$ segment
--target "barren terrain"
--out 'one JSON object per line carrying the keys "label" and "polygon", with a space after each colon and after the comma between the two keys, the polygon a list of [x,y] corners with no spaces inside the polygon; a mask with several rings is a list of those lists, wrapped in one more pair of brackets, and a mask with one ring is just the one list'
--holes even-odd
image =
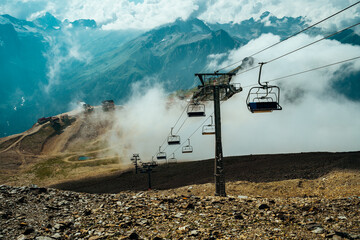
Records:
{"label": "barren terrain", "polygon": [[[326,152],[264,155],[235,156],[224,158],[227,197],[214,197],[214,159],[169,164],[161,163],[151,174],[152,190],[148,189],[148,175],[141,173],[136,174],[132,166],[121,164],[123,160],[110,149],[103,137],[111,125],[107,118],[96,121],[84,114],[71,115],[68,121],[60,121],[60,126],[50,123],[36,124],[26,132],[0,139],[0,185],[0,217],[0,239],[36,239],[40,240],[65,239],[265,239],[360,239],[360,152],[350,152],[330,153]],[[81,156],[86,156],[86,160],[80,160]]]}

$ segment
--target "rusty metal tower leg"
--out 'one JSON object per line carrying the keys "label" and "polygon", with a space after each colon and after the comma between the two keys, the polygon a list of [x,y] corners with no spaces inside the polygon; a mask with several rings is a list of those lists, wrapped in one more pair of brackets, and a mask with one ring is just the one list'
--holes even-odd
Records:
{"label": "rusty metal tower leg", "polygon": [[221,122],[220,103],[220,99],[219,86],[215,85],[213,89],[214,103],[214,107],[215,129],[215,182],[215,195],[217,196],[221,196],[225,197],[226,196],[225,187],[225,179],[223,165],[222,139],[221,138]]}

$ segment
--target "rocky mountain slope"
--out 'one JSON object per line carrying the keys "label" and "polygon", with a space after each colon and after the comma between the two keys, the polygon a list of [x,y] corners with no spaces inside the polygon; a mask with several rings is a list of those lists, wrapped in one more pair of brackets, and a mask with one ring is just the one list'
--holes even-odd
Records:
{"label": "rocky mountain slope", "polygon": [[[360,199],[359,194],[345,197],[323,198],[317,196],[285,197],[267,197],[239,195],[231,195],[222,198],[204,194],[193,193],[193,186],[186,187],[187,192],[180,189],[174,189],[167,191],[129,192],[122,192],[114,194],[89,194],[34,187],[11,187],[0,185],[0,239],[35,239],[39,240],[66,239],[219,239],[360,239]],[[206,190],[206,185],[200,188]]]}

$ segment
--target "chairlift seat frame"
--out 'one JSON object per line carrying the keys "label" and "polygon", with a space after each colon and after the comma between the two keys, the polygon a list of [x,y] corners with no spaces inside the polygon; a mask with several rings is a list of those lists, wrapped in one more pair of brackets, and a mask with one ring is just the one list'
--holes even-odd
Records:
{"label": "chairlift seat frame", "polygon": [[159,152],[156,157],[158,160],[162,160],[162,159],[166,160],[167,159],[166,154],[165,152]]}
{"label": "chairlift seat frame", "polygon": [[214,135],[215,133],[215,125],[214,125],[208,124],[210,125],[204,125],[202,129],[202,135]]}
{"label": "chairlift seat frame", "polygon": [[246,101],[247,107],[250,112],[255,113],[271,112],[275,110],[282,110],[282,108],[279,103],[280,101],[280,89],[278,86],[268,85],[268,81],[263,84],[260,81],[262,68],[265,63],[263,62],[264,63],[259,63],[260,65],[259,75],[258,80],[258,84],[261,86],[252,87],[249,91]]}
{"label": "chairlift seat frame", "polygon": [[214,135],[216,133],[216,129],[214,124],[213,121],[213,117],[211,114],[210,119],[211,117],[211,123],[207,125],[204,125],[202,128],[202,135]]}
{"label": "chairlift seat frame", "polygon": [[193,147],[189,145],[185,146],[182,148],[182,153],[192,153],[193,151]]}
{"label": "chairlift seat frame", "polygon": [[173,134],[173,127],[171,128],[170,137],[169,135],[167,139],[168,145],[179,145],[181,141],[180,140],[180,136],[178,135]]}
{"label": "chairlift seat frame", "polygon": [[168,136],[168,140],[167,138],[168,145],[176,145],[180,144],[180,136],[176,135],[175,135]]}
{"label": "chairlift seat frame", "polygon": [[202,117],[206,116],[205,111],[205,105],[203,104],[195,103],[191,103],[193,104],[189,104],[189,106],[187,108],[187,113],[188,117]]}
{"label": "chairlift seat frame", "polygon": [[183,146],[182,151],[182,153],[192,153],[193,152],[193,148],[190,144],[190,139],[188,139],[188,144],[185,146]]}

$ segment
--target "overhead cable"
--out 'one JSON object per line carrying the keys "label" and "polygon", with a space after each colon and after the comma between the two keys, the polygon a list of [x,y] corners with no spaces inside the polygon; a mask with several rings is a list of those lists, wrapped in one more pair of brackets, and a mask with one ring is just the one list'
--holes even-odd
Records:
{"label": "overhead cable", "polygon": [[[265,48],[249,56],[251,56],[251,57],[256,55],[277,45],[293,37],[297,36],[297,35],[306,31],[323,22],[335,16],[360,3],[360,1],[357,2],[333,14],[319,21],[312,25],[305,28],[300,31],[295,33],[295,34],[289,36],[284,39]],[[235,62],[216,71],[220,71],[227,68],[235,65],[243,61],[242,60]]]}
{"label": "overhead cable", "polygon": [[[270,80],[264,81],[267,82],[271,82],[280,80],[291,77],[299,75],[310,72],[314,71],[328,67],[336,65],[347,62],[355,60],[360,59],[360,56],[358,56],[356,57],[340,61],[333,63],[318,67],[310,69],[295,73],[280,77],[275,78]],[[256,84],[251,84],[253,85],[244,86],[243,89],[254,86],[258,85]]]}
{"label": "overhead cable", "polygon": [[[357,23],[341,30],[326,36],[322,38],[308,44],[294,50],[284,54],[278,57],[272,59],[266,62],[263,62],[266,64],[272,62],[289,55],[295,52],[303,49],[321,41],[329,38],[344,31],[354,27],[360,25],[360,21],[359,23]],[[244,71],[238,73],[235,75],[239,75],[257,68],[260,66],[255,66],[253,67],[248,69]]]}
{"label": "overhead cable", "polygon": [[353,25],[336,32],[332,34],[326,36],[322,38],[311,43],[296,49],[292,51],[275,58],[270,60],[264,63],[266,64],[274,61],[291,54],[295,52],[310,46],[321,41],[331,37],[344,31],[354,27],[360,24],[360,22]]}

